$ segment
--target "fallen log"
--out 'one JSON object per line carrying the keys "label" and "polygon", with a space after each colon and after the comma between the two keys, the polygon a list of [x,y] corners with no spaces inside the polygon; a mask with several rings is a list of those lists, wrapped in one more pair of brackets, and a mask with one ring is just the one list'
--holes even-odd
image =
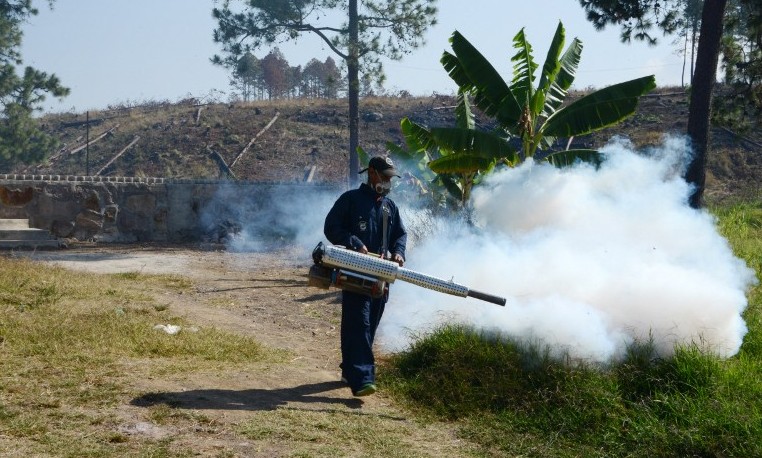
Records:
{"label": "fallen log", "polygon": [[99,176],[117,159],[140,139],[140,136],[135,136],[135,138],[124,148],[119,152],[106,164],[97,172],[96,172],[95,176]]}
{"label": "fallen log", "polygon": [[210,152],[209,157],[213,159],[217,164],[220,170],[221,174],[226,175],[234,180],[237,180],[237,178],[225,161],[223,157],[218,153],[207,146],[207,150]]}
{"label": "fallen log", "polygon": [[316,165],[311,165],[313,166],[309,166],[305,167],[305,173],[303,181],[307,183],[308,183],[312,182],[313,178],[314,178],[317,167]]}
{"label": "fallen log", "polygon": [[279,117],[279,112],[276,112],[275,116],[272,119],[267,125],[265,125],[263,129],[253,137],[243,150],[239,153],[229,166],[231,169],[237,162],[249,149],[259,137],[271,127]]}
{"label": "fallen log", "polygon": [[73,154],[86,148],[86,147],[95,143],[109,134],[118,128],[120,124],[116,124],[116,125],[106,131],[97,137],[74,149],[68,152],[68,154]]}

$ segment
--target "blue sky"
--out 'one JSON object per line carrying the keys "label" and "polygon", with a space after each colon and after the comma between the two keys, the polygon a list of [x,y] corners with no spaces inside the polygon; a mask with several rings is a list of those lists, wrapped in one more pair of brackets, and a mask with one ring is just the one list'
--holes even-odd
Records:
{"label": "blue sky", "polygon": [[[211,16],[212,0],[56,0],[52,12],[44,1],[36,0],[40,13],[26,25],[22,51],[25,64],[59,76],[65,86],[71,88],[71,94],[61,102],[53,98],[45,102],[45,111],[58,112],[104,109],[111,104],[157,100],[175,101],[190,95],[200,98],[211,96],[226,100],[230,90],[227,71],[210,63],[209,58],[220,50],[211,40],[215,24]],[[523,27],[534,50],[536,60],[541,64],[559,20],[563,22],[567,32],[567,43],[575,36],[582,40],[584,49],[574,88],[599,87],[655,73],[658,86],[681,85],[682,57],[675,52],[679,47],[671,37],[663,38],[659,46],[650,47],[642,43],[620,44],[618,29],[611,28],[599,33],[586,20],[577,0],[536,0],[532,2],[505,0],[438,0],[438,24],[428,31],[425,45],[401,61],[385,63],[388,90],[409,90],[413,95],[451,94],[456,87],[439,64],[441,53],[448,48],[448,37],[457,29],[487,57],[506,79],[510,78],[510,58],[513,54],[512,37]],[[278,46],[292,65],[303,65],[313,57],[323,60],[332,53],[316,35],[304,35],[295,43],[283,43]]]}

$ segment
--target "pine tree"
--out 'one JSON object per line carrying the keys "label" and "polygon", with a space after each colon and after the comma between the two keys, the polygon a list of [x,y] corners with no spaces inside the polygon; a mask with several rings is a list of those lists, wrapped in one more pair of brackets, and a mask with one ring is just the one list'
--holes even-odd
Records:
{"label": "pine tree", "polygon": [[59,79],[54,75],[50,75],[28,66],[24,69],[22,74],[17,74],[17,67],[24,63],[19,50],[22,42],[22,32],[21,27],[24,21],[38,12],[32,5],[30,0],[0,0],[0,167],[7,169],[18,163],[31,163],[41,161],[56,147],[57,141],[41,131],[33,115],[48,94],[60,97],[67,95],[70,91],[61,85]]}
{"label": "pine tree", "polygon": [[[406,52],[422,44],[424,31],[436,22],[435,0],[245,0],[243,12],[235,11],[231,8],[232,0],[222,0],[220,8],[213,8],[213,15],[219,24],[214,33],[214,40],[222,45],[225,56],[214,56],[212,61],[218,64],[232,66],[243,53],[274,44],[278,40],[295,39],[303,33],[314,33],[324,41],[328,47],[346,63],[347,69],[349,112],[349,163],[348,176],[350,185],[356,184],[359,165],[357,150],[359,143],[359,119],[360,73],[382,80],[383,76],[380,55],[399,60]],[[341,24],[325,25],[334,16],[329,13],[339,13],[347,20]]]}
{"label": "pine tree", "polygon": [[[702,206],[705,178],[706,156],[708,148],[712,98],[723,30],[723,21],[727,0],[705,0],[702,11],[695,71],[691,84],[691,90],[687,133],[691,140],[694,153],[686,171],[685,178],[692,185],[694,190],[689,198],[690,205],[696,209]],[[622,41],[626,42],[633,39],[655,43],[656,39],[651,33],[654,28],[666,33],[673,33],[678,29],[681,9],[685,0],[579,0],[581,6],[585,9],[588,18],[599,30],[610,24],[622,27]]]}

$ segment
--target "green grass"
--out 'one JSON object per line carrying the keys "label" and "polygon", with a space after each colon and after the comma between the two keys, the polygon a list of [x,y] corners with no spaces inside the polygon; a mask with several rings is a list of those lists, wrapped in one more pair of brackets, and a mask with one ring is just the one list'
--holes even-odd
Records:
{"label": "green grass", "polygon": [[[420,413],[438,419],[457,422],[461,437],[477,444],[485,456],[614,456],[657,457],[690,456],[762,457],[762,316],[760,286],[748,292],[749,306],[744,314],[749,329],[739,354],[725,361],[691,346],[678,348],[673,358],[663,359],[656,356],[649,341],[632,345],[623,361],[603,367],[551,359],[543,348],[522,345],[459,326],[444,327],[415,343],[409,351],[393,356],[384,364],[383,388],[391,391]],[[746,260],[759,276],[762,271],[762,205],[745,203],[712,209],[720,231],[727,238],[736,254]]]}
{"label": "green grass", "polygon": [[153,327],[161,322],[187,326],[183,320],[171,315],[171,307],[155,301],[150,290],[182,290],[191,286],[189,281],[177,276],[151,276],[139,274],[100,275],[75,272],[28,261],[0,258],[0,456],[173,456],[192,455],[192,451],[177,449],[170,439],[131,439],[118,431],[118,406],[127,404],[138,394],[131,391],[133,381],[176,374],[192,375],[194,371],[211,371],[245,367],[258,361],[281,361],[284,355],[264,348],[253,339],[207,328],[170,335]]}

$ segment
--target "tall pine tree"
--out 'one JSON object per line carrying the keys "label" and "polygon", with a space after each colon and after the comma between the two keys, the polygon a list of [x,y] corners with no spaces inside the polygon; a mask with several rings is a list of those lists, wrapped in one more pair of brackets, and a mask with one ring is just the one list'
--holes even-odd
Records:
{"label": "tall pine tree", "polygon": [[385,56],[392,59],[400,59],[406,53],[422,44],[424,33],[429,26],[434,24],[436,15],[435,0],[246,0],[242,11],[234,10],[232,0],[222,0],[219,8],[213,8],[213,15],[219,24],[214,33],[214,40],[222,45],[224,56],[214,56],[213,62],[232,67],[243,53],[270,46],[283,39],[295,39],[303,33],[314,33],[337,55],[346,63],[347,69],[349,112],[349,158],[348,179],[350,186],[356,185],[359,166],[357,151],[359,144],[359,113],[360,73],[382,79],[383,75],[380,57]]}
{"label": "tall pine tree", "polygon": [[[695,187],[688,201],[692,207],[698,208],[702,206],[705,183],[706,156],[708,151],[712,96],[715,80],[723,28],[723,21],[727,0],[705,0],[703,6],[695,71],[692,82],[687,133],[691,140],[694,153],[686,172],[685,179]],[[588,19],[599,29],[611,24],[622,27],[622,41],[634,39],[656,43],[656,38],[651,34],[654,27],[666,33],[675,33],[680,23],[680,13],[684,0],[578,0],[586,12]]]}
{"label": "tall pine tree", "polygon": [[20,51],[23,33],[21,29],[23,22],[39,12],[32,6],[31,0],[0,0],[0,168],[7,169],[18,163],[32,163],[41,161],[55,148],[57,141],[41,131],[33,115],[48,94],[60,97],[67,95],[70,91],[61,85],[59,79],[54,75],[50,75],[28,66],[19,74],[16,69],[24,63]]}

